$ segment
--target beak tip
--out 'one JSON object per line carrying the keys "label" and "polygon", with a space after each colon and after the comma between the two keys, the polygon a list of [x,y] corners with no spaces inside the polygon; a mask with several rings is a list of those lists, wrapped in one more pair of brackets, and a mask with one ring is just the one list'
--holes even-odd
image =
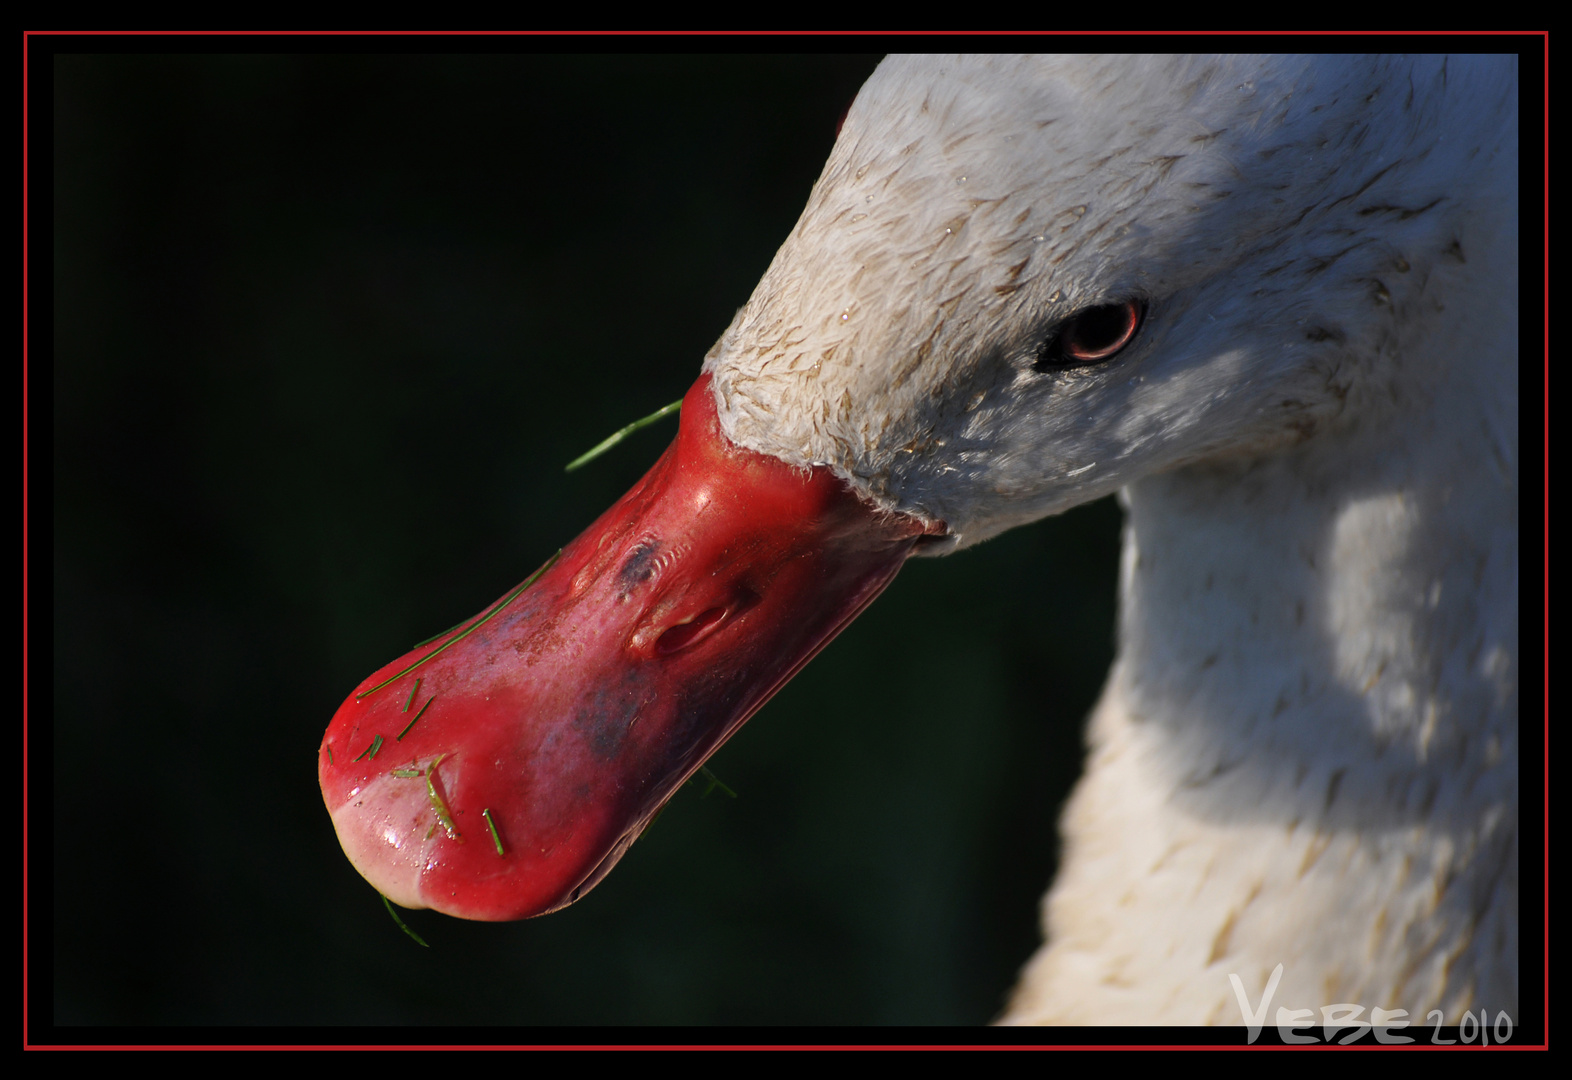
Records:
{"label": "beak tip", "polygon": [[373,781],[364,788],[357,788],[348,800],[329,810],[340,844],[353,866],[378,892],[400,906],[411,909],[422,909],[430,906],[422,895],[422,879],[427,860],[426,845],[411,826],[419,816],[422,807],[410,806],[399,790]]}

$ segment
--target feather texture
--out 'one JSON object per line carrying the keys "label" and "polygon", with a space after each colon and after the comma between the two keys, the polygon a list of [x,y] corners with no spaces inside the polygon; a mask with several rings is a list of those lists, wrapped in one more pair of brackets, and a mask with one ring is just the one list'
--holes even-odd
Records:
{"label": "feather texture", "polygon": [[[827,464],[877,506],[947,523],[949,550],[1119,489],[1126,511],[1118,657],[1090,724],[1088,768],[1062,819],[1067,852],[1045,907],[1046,944],[1026,968],[1007,1022],[1243,1023],[1235,975],[1253,1007],[1281,964],[1272,1009],[1347,1003],[1458,1019],[1466,1009],[1517,1010],[1517,334],[1516,61],[1489,57],[925,57],[887,59],[860,93],[803,215],[751,298],[706,358],[724,431],[737,443],[799,465]],[[1042,370],[1037,350],[1078,311],[1134,299],[1146,312],[1134,342],[1106,362]]]}

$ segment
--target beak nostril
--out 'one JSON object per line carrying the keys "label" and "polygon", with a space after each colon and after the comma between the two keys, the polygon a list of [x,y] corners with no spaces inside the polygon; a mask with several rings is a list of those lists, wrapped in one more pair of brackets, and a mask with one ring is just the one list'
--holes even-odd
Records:
{"label": "beak nostril", "polygon": [[671,627],[662,633],[656,643],[656,655],[671,655],[701,640],[718,627],[728,614],[728,608],[717,607],[708,609],[687,621]]}

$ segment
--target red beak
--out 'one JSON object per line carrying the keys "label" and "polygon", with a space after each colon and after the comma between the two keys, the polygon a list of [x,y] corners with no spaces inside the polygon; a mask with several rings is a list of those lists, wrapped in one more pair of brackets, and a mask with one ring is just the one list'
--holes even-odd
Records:
{"label": "red beak", "polygon": [[707,374],[685,395],[678,437],[647,475],[530,582],[465,624],[373,673],[338,710],[318,751],[320,784],[342,845],[357,869],[382,893],[401,905],[486,921],[528,918],[572,904],[605,876],[675,790],[758,709],[889,584],[920,536],[943,533],[944,526],[872,509],[825,468],[804,470],[730,444],[721,434]]}

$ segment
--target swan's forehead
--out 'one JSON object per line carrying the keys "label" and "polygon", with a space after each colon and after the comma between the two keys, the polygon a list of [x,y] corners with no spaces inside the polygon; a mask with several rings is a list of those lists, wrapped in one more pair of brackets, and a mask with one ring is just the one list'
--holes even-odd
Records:
{"label": "swan's forehead", "polygon": [[914,510],[899,477],[909,460],[978,430],[978,414],[998,413],[1030,391],[1032,350],[1047,326],[1085,306],[1131,296],[1161,298],[1243,266],[1282,241],[1311,207],[1335,205],[1338,192],[1379,168],[1379,159],[1351,170],[1349,146],[1369,135],[1371,107],[1398,70],[1380,59],[1254,58],[921,57],[888,59],[862,90],[800,220],[743,310],[707,359],[726,433],[746,446],[801,464],[827,463],[883,504]]}

